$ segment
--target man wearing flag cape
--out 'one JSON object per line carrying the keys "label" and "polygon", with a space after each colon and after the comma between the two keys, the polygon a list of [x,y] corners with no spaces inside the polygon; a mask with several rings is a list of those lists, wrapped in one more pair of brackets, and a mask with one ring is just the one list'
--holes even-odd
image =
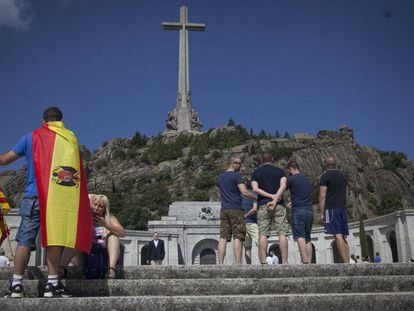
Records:
{"label": "man wearing flag cape", "polygon": [[12,150],[0,156],[0,165],[6,165],[25,155],[27,162],[27,184],[19,210],[21,221],[16,237],[17,244],[13,277],[7,297],[20,299],[23,295],[22,279],[32,251],[36,249],[36,236],[41,226],[42,245],[47,249],[48,280],[44,292],[44,297],[67,297],[71,296],[63,284],[59,281],[58,272],[60,259],[65,246],[89,253],[92,245],[93,229],[92,219],[87,192],[87,187],[77,140],[73,132],[65,128],[62,121],[63,115],[59,108],[53,107],[44,110],[42,127],[22,137]]}

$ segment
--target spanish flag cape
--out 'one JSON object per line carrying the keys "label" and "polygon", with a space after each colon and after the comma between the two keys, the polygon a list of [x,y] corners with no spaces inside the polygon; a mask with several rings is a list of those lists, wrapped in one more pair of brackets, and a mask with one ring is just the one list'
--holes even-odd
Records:
{"label": "spanish flag cape", "polygon": [[39,129],[32,132],[33,157],[40,209],[42,240],[42,247],[55,246],[64,246],[74,248],[89,254],[92,244],[93,232],[93,225],[87,190],[87,182],[83,167],[77,140],[75,134],[64,127],[63,122],[47,122]]}
{"label": "spanish flag cape", "polygon": [[0,246],[1,246],[3,241],[6,239],[9,234],[9,231],[7,226],[4,220],[4,216],[7,215],[10,210],[10,207],[8,203],[4,193],[2,189],[0,187]]}

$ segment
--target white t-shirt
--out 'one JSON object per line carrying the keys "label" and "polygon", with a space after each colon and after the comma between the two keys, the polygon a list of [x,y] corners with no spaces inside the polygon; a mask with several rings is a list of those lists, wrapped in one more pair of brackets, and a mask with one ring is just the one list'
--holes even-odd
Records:
{"label": "white t-shirt", "polygon": [[158,240],[153,240],[155,245],[156,248],[158,244]]}
{"label": "white t-shirt", "polygon": [[267,260],[267,264],[272,265],[274,265],[279,264],[279,260],[277,256],[274,255],[272,258],[272,256],[268,256],[266,260]]}
{"label": "white t-shirt", "polygon": [[0,267],[8,267],[10,264],[10,262],[8,258],[4,256],[0,256]]}

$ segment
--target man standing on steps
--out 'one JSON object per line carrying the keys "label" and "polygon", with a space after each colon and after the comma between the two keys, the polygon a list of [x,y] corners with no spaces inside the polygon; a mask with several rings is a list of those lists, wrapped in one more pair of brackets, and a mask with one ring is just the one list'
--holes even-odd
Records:
{"label": "man standing on steps", "polygon": [[287,169],[290,175],[287,180],[287,186],[290,192],[292,202],[288,204],[288,208],[291,208],[291,226],[294,240],[297,242],[301,258],[302,263],[305,264],[311,263],[312,259],[312,252],[311,233],[313,222],[313,203],[312,186],[304,174],[302,174],[299,169],[299,165],[295,160],[290,160],[287,166]]}
{"label": "man standing on steps", "polygon": [[85,178],[77,140],[75,134],[64,127],[62,120],[63,116],[59,108],[52,107],[44,110],[42,127],[22,137],[12,150],[0,156],[0,165],[6,165],[15,161],[20,157],[25,156],[27,163],[27,184],[19,210],[21,221],[16,237],[17,245],[14,264],[14,273],[7,298],[23,298],[23,287],[22,282],[24,273],[30,259],[31,251],[36,250],[36,237],[41,225],[42,228],[42,244],[47,250],[48,279],[44,292],[44,297],[70,297],[71,295],[59,280],[58,275],[59,264],[64,247],[76,248],[81,251],[89,253],[92,243],[92,215],[90,210]]}
{"label": "man standing on steps", "polygon": [[346,195],[348,182],[346,178],[336,167],[336,161],[334,157],[330,157],[325,160],[326,171],[320,179],[319,205],[320,215],[320,221],[325,223],[325,232],[328,234],[334,235],[337,247],[344,263],[349,263],[349,247],[345,237],[349,235],[348,226],[346,199]]}
{"label": "man standing on steps", "polygon": [[156,265],[162,265],[162,261],[164,260],[165,256],[165,250],[164,241],[160,239],[159,240],[159,236],[157,232],[153,232],[153,240],[149,242],[148,253],[148,257],[147,264]]}
{"label": "man standing on steps", "polygon": [[266,264],[268,239],[272,228],[274,228],[279,237],[279,245],[283,264],[288,264],[288,245],[287,236],[289,228],[287,221],[287,214],[283,199],[283,194],[286,189],[287,179],[284,170],[274,165],[274,160],[271,154],[265,153],[262,157],[262,166],[255,170],[252,176],[252,188],[258,195],[258,203],[259,209],[258,214],[259,236],[259,257],[262,264]]}
{"label": "man standing on steps", "polygon": [[246,228],[244,218],[244,210],[241,204],[241,195],[251,199],[256,200],[256,196],[248,191],[245,187],[243,177],[238,173],[242,163],[240,158],[236,157],[231,157],[227,171],[221,174],[217,178],[217,185],[220,190],[221,203],[220,222],[219,260],[219,264],[223,265],[226,252],[227,242],[230,242],[233,236],[233,251],[236,264],[240,265],[242,261],[242,244],[245,238]]}

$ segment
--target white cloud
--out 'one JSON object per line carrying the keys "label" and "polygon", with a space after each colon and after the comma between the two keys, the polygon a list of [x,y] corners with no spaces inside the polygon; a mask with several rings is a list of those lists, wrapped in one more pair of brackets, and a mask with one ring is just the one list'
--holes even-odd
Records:
{"label": "white cloud", "polygon": [[26,0],[0,0],[0,28],[2,26],[20,30],[27,30],[31,21],[33,17],[33,14],[31,10],[30,3]]}

